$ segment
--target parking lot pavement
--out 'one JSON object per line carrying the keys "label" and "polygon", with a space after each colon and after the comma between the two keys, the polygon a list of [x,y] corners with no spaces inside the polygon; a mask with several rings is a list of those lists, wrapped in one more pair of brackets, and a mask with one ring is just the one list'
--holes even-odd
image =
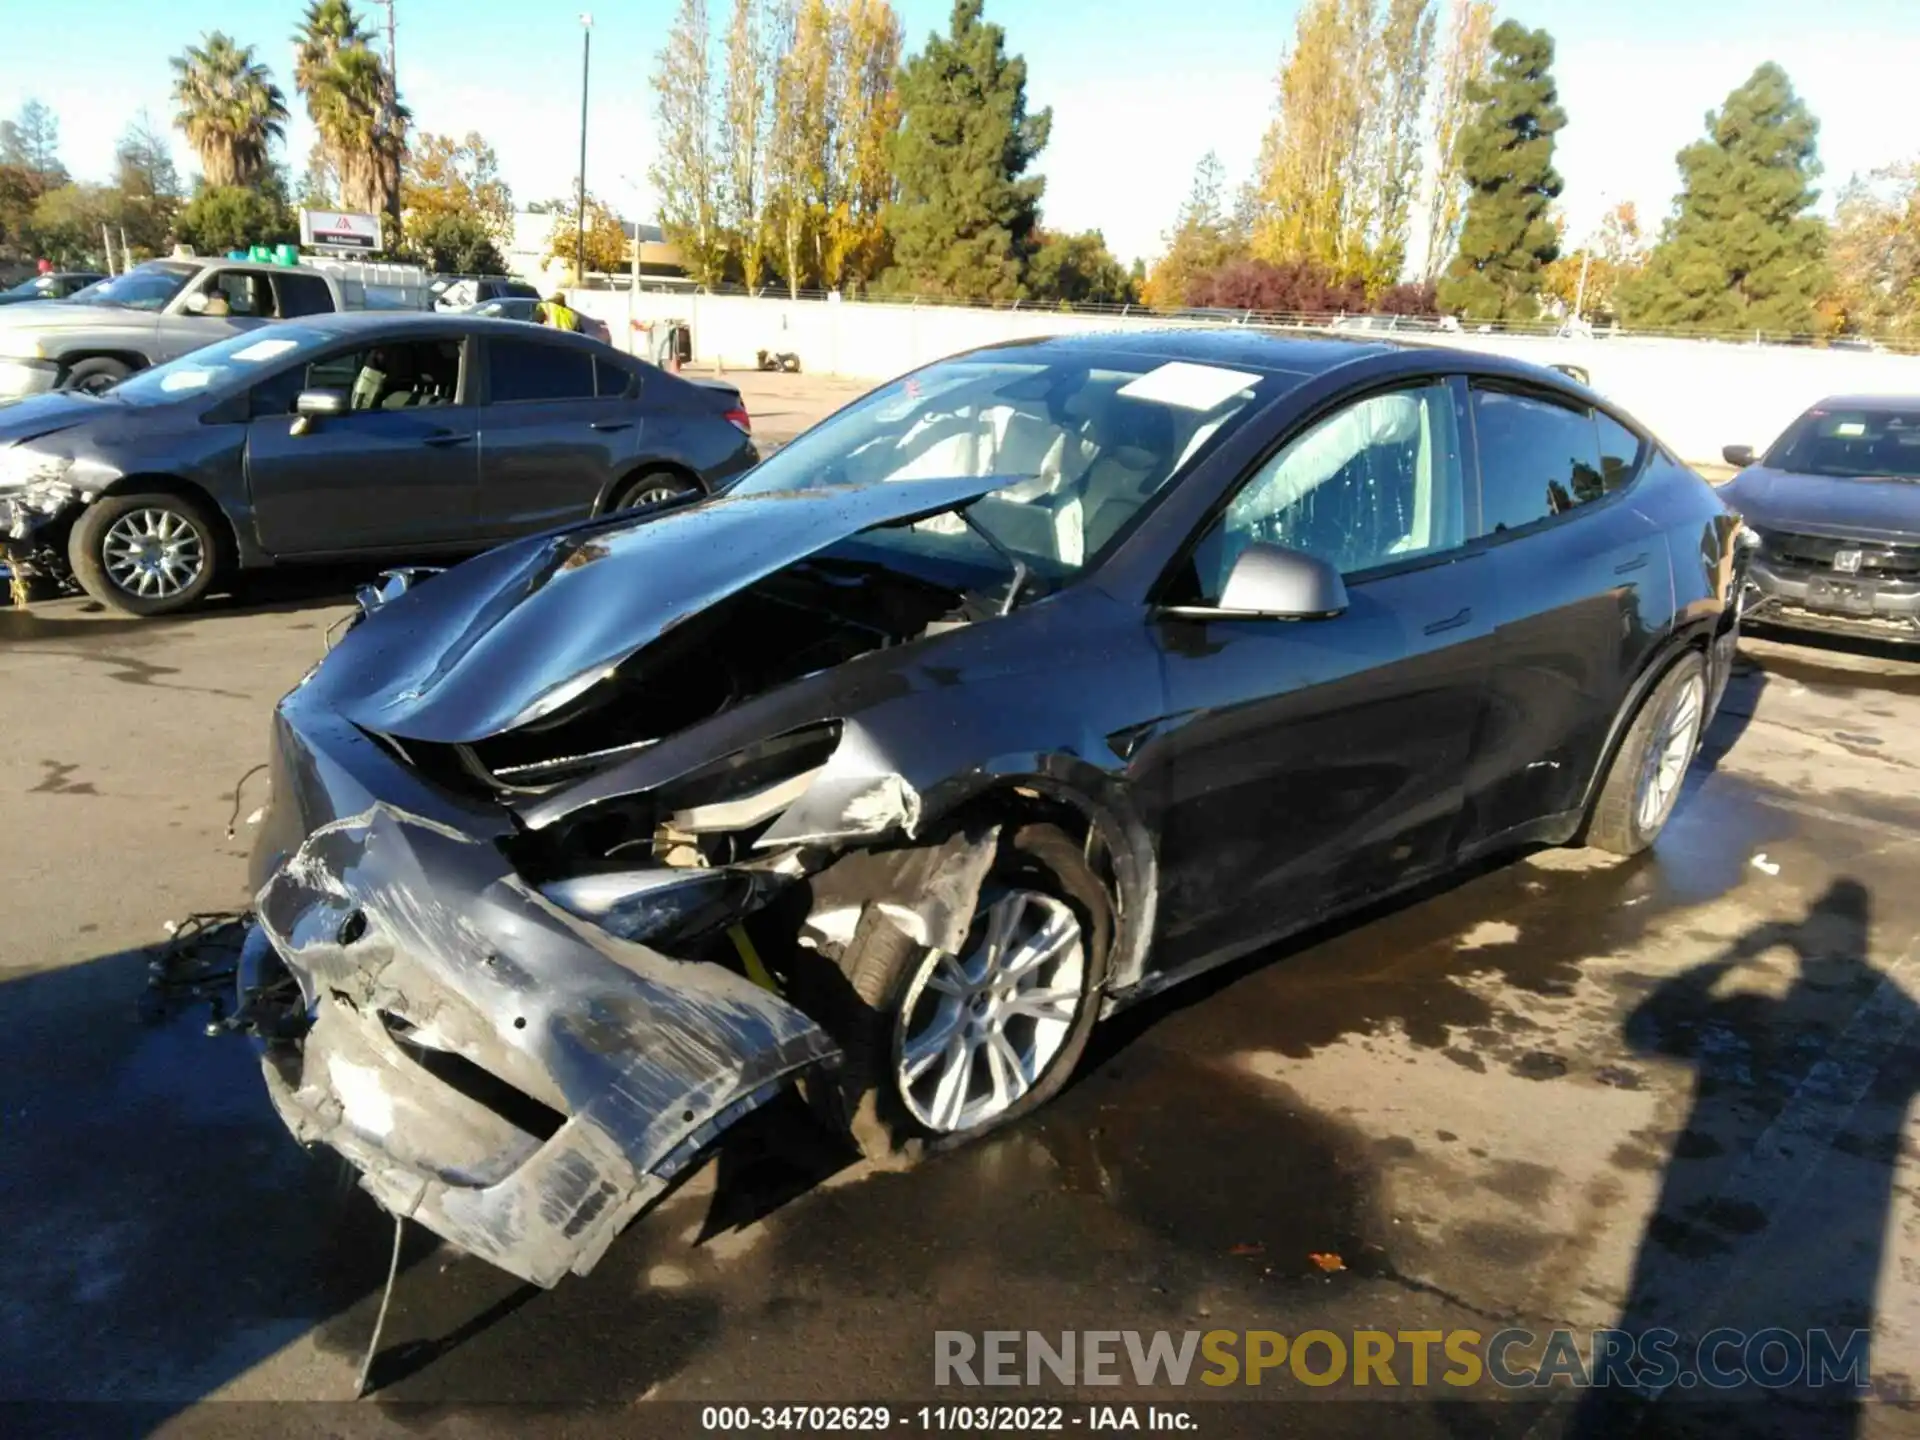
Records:
{"label": "parking lot pavement", "polygon": [[[621,1237],[592,1275],[540,1293],[411,1233],[374,1379],[385,1397],[463,1409],[462,1433],[517,1432],[524,1412],[472,1409],[486,1402],[929,1398],[933,1329],[1475,1329],[1665,1323],[1676,1328],[1870,1326],[1881,1393],[1909,1394],[1920,1344],[1919,1146],[1910,1102],[1920,1083],[1920,666],[1846,649],[1753,642],[1674,820],[1652,855],[1625,864],[1554,850],[1481,872],[1252,961],[1119,1018],[1098,1035],[1081,1082],[1013,1131],[897,1174],[849,1166],[794,1108],[773,1107],[739,1130],[717,1160]],[[247,1048],[201,1037],[198,1014],[147,1027],[134,1017],[144,957],[169,917],[238,905],[248,816],[271,703],[318,657],[339,596],[323,585],[257,592],[184,621],[122,622],[65,601],[0,620],[0,1171],[0,1399],[145,1401],[142,1423],[207,1434],[283,1423],[197,1400],[346,1398],[378,1305],[391,1229],[326,1156],[301,1153],[270,1113]],[[1746,1412],[1787,1434],[1893,1433],[1915,1416],[1889,1403],[1865,1415]],[[1395,1407],[1394,1433],[1458,1434],[1458,1412],[1418,1399]],[[1503,1432],[1560,1435],[1580,1411],[1500,1411]],[[1313,1407],[1313,1431],[1373,1426],[1364,1406]],[[1258,1433],[1308,1427],[1293,1407]]]}

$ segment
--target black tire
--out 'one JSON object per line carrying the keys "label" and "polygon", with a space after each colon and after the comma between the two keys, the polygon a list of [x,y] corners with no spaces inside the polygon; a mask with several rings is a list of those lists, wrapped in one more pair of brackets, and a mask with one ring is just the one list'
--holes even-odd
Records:
{"label": "black tire", "polygon": [[58,388],[96,394],[111,387],[132,373],[133,368],[118,360],[102,357],[79,361],[65,371]]}
{"label": "black tire", "polygon": [[[68,543],[69,563],[74,576],[90,596],[126,614],[145,617],[172,613],[193,605],[209,591],[221,566],[220,524],[202,504],[174,493],[156,492],[105,495],[83,510],[71,530]],[[197,566],[183,584],[165,583],[165,589],[144,595],[120,582],[106,548],[119,538],[114,527],[130,517],[133,528],[142,528],[142,517],[155,517],[154,524],[189,527],[197,544]],[[185,567],[187,551],[176,552]]]}
{"label": "black tire", "polygon": [[841,1069],[811,1094],[832,1121],[845,1126],[862,1153],[872,1161],[897,1161],[970,1141],[1017,1121],[1055,1096],[1071,1078],[1097,1020],[1111,944],[1111,908],[1104,888],[1075,843],[1054,826],[1034,824],[1001,835],[998,852],[984,885],[969,944],[977,936],[992,894],[1017,885],[1064,901],[1079,922],[1084,953],[1084,977],[1079,1007],[1059,1048],[1028,1090],[999,1114],[968,1129],[941,1133],[930,1130],[911,1115],[895,1079],[900,1012],[928,951],[875,913],[868,913],[838,965],[837,983],[807,1007],[841,1045],[845,1058]]}
{"label": "black tire", "polygon": [[608,507],[609,511],[622,511],[660,503],[687,493],[698,486],[683,475],[669,470],[652,470],[638,476],[620,487]]}
{"label": "black tire", "polygon": [[1642,803],[1654,749],[1666,741],[1682,700],[1691,686],[1699,710],[1688,758],[1697,751],[1706,717],[1705,666],[1699,654],[1690,652],[1674,663],[1654,686],[1635,715],[1614,756],[1590,813],[1584,836],[1586,844],[1622,856],[1634,856],[1652,845],[1672,812],[1681,786],[1676,782],[1652,815],[1645,814]]}

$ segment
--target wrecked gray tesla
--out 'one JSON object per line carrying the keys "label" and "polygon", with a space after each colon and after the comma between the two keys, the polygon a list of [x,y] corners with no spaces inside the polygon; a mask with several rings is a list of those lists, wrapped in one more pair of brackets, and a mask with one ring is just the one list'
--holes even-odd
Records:
{"label": "wrecked gray tesla", "polygon": [[882,386],[720,493],[521,540],[418,584],[395,583],[275,712],[270,803],[254,856],[257,922],[244,947],[240,1022],[261,1039],[272,1099],[298,1138],[338,1149],[385,1207],[536,1284],[580,1271],[727,1126],[791,1083],[872,1151],[976,1135],[1028,1112],[1064,1084],[1101,1012],[1494,847],[1576,837],[1631,852],[1658,834],[1724,678],[1732,643],[1733,516],[1657,443],[1562,376],[1467,352],[1194,331],[1038,341],[974,351]]}

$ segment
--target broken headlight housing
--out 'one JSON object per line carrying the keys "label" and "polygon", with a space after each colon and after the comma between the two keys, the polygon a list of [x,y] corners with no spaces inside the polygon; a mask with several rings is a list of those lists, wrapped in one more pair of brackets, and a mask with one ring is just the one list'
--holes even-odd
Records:
{"label": "broken headlight housing", "polygon": [[556,905],[624,939],[639,942],[667,938],[693,941],[732,923],[757,906],[773,879],[756,872],[732,869],[661,868],[580,876],[543,886],[541,893]]}
{"label": "broken headlight housing", "polygon": [[71,457],[51,455],[24,445],[18,445],[0,451],[0,491],[16,492],[10,497],[29,508],[50,513],[62,507],[74,498],[78,491],[65,479],[75,463]]}

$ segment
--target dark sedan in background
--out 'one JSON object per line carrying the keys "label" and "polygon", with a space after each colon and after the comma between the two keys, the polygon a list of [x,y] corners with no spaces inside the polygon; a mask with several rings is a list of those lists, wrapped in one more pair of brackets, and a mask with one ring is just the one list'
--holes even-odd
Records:
{"label": "dark sedan in background", "polygon": [[1745,611],[1752,620],[1800,629],[1920,642],[1920,397],[1842,397],[1826,399],[1797,418],[1758,461],[1748,446],[1725,447],[1726,462],[1745,467],[1721,490],[1760,542],[1749,568]]}
{"label": "dark sedan in background", "polygon": [[12,287],[0,291],[0,306],[66,298],[83,289],[108,277],[100,272],[55,272],[35,276]]}
{"label": "dark sedan in background", "polygon": [[98,396],[66,393],[34,397],[0,411],[0,540],[10,563],[28,572],[72,577],[94,597],[129,613],[151,616],[188,606],[237,570],[298,561],[457,554],[582,518],[717,485],[757,463],[746,409],[731,385],[678,378],[581,336],[483,318],[362,312],[304,319],[254,330],[136,375]]}

